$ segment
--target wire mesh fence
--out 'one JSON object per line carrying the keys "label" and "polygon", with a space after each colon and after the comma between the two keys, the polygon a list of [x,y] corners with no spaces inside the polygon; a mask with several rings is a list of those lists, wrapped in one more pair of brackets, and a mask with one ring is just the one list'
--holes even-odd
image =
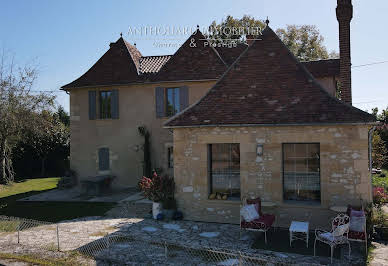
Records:
{"label": "wire mesh fence", "polygon": [[156,239],[150,238],[146,239],[131,234],[118,231],[109,233],[103,230],[103,226],[101,220],[90,220],[88,226],[84,227],[78,226],[76,222],[85,223],[85,220],[57,223],[53,223],[13,217],[0,216],[0,246],[7,243],[38,247],[54,251],[59,251],[64,252],[71,251],[75,251],[83,255],[97,260],[108,265],[115,264],[121,265],[126,264],[143,264],[180,265],[184,264],[197,265],[268,265],[288,265],[291,263],[287,259],[261,254],[246,253],[238,250],[230,250],[204,246],[192,246],[181,241],[163,241],[163,236]]}

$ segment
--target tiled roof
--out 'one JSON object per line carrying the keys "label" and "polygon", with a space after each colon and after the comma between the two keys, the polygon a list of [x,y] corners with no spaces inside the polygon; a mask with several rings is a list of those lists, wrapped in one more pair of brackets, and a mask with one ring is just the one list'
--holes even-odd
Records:
{"label": "tiled roof", "polygon": [[155,77],[154,81],[166,81],[189,80],[218,79],[226,70],[227,66],[216,50],[208,45],[205,45],[205,36],[198,30],[192,34],[168,61],[160,70],[158,74]]}
{"label": "tiled roof", "polygon": [[328,59],[326,60],[320,60],[314,61],[302,62],[302,63],[307,69],[315,78],[326,77],[339,76],[340,65],[339,61],[341,60],[337,59]]}
{"label": "tiled roof", "polygon": [[228,69],[225,73],[201,100],[187,109],[165,122],[166,127],[194,126],[207,125],[256,125],[279,124],[354,123],[366,123],[375,121],[374,116],[342,102],[327,93],[306,69],[292,54],[278,37],[268,26],[263,32],[262,40],[255,40]]}
{"label": "tiled roof", "polygon": [[74,81],[63,86],[64,89],[79,87],[104,85],[121,84],[125,84],[138,81],[138,74],[139,60],[142,54],[133,46],[120,37],[115,43],[111,43],[109,50],[83,75]]}
{"label": "tiled roof", "polygon": [[216,47],[216,49],[219,53],[220,55],[227,64],[228,66],[232,64],[238,57],[248,46],[248,45],[244,43],[240,43],[235,47],[230,47],[232,48],[226,47]]}
{"label": "tiled roof", "polygon": [[142,74],[155,73],[159,72],[159,71],[164,64],[173,56],[169,55],[165,55],[163,56],[149,56],[141,57],[140,60],[140,65],[139,72]]}
{"label": "tiled roof", "polygon": [[[174,55],[154,56],[142,56],[139,50],[121,37],[115,43],[111,43],[110,48],[88,71],[79,78],[72,82],[63,86],[64,89],[88,86],[110,85],[125,84],[136,82],[155,81],[201,80],[206,79],[218,79],[248,46],[245,44],[238,44],[235,48],[221,47],[215,48],[203,45],[205,37],[198,31],[191,35],[186,41],[177,51]],[[315,77],[322,77],[339,75],[339,59],[302,62]],[[190,47],[190,42],[195,39],[197,47]]]}

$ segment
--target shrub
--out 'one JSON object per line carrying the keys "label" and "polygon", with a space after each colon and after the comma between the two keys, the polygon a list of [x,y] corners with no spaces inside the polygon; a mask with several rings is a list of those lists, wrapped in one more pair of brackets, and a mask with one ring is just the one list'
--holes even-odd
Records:
{"label": "shrub", "polygon": [[386,193],[384,188],[382,187],[376,187],[374,188],[373,189],[373,202],[378,205],[384,204],[384,203],[388,202],[388,195]]}
{"label": "shrub", "polygon": [[163,177],[154,172],[152,178],[148,178],[143,176],[139,183],[140,190],[144,193],[145,197],[154,202],[159,202],[163,201],[167,199],[173,199],[174,197],[175,184],[173,178],[166,176]]}

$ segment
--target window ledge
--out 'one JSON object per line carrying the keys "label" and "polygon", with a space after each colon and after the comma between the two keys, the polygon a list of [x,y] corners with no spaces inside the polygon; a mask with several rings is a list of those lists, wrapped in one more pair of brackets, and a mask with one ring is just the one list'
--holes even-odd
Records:
{"label": "window ledge", "polygon": [[298,202],[286,201],[279,204],[279,207],[287,207],[304,208],[322,209],[327,209],[326,207],[322,206],[323,205],[319,202]]}
{"label": "window ledge", "polygon": [[220,204],[235,205],[239,205],[241,204],[241,200],[221,200],[213,199],[215,200],[206,199],[205,202],[208,203]]}

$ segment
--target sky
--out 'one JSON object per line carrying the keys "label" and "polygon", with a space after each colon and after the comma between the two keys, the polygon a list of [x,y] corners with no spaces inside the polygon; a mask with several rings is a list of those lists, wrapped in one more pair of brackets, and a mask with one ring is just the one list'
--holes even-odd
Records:
{"label": "sky", "polygon": [[[69,0],[63,1],[39,0],[0,0],[0,49],[13,57],[17,65],[33,64],[38,67],[38,78],[33,89],[52,91],[57,95],[57,102],[69,111],[69,96],[64,92],[59,90],[61,86],[70,82],[82,75],[108,50],[110,42],[116,42],[122,31],[124,39],[132,43],[136,42],[137,47],[143,55],[156,55],[173,54],[177,48],[173,44],[171,48],[160,44],[172,42],[149,38],[128,33],[130,28],[151,26],[155,27],[207,27],[214,20],[219,22],[228,15],[239,18],[246,14],[262,20],[268,16],[272,29],[283,28],[290,24],[301,25],[305,24],[316,25],[324,39],[324,44],[329,51],[338,51],[338,24],[335,13],[336,0],[319,1],[303,0],[286,1],[282,0],[267,0],[237,1],[233,0],[213,1],[188,0],[154,1],[149,0],[135,1],[125,1],[121,0],[109,1],[88,0],[78,1]],[[388,10],[388,0],[353,0],[354,11],[351,29],[352,80],[353,105],[361,109],[370,111],[372,107],[388,108],[388,62],[361,67],[356,66],[379,62],[388,61],[388,37],[386,33],[386,18]],[[175,43],[182,43],[189,35],[176,37]]]}

